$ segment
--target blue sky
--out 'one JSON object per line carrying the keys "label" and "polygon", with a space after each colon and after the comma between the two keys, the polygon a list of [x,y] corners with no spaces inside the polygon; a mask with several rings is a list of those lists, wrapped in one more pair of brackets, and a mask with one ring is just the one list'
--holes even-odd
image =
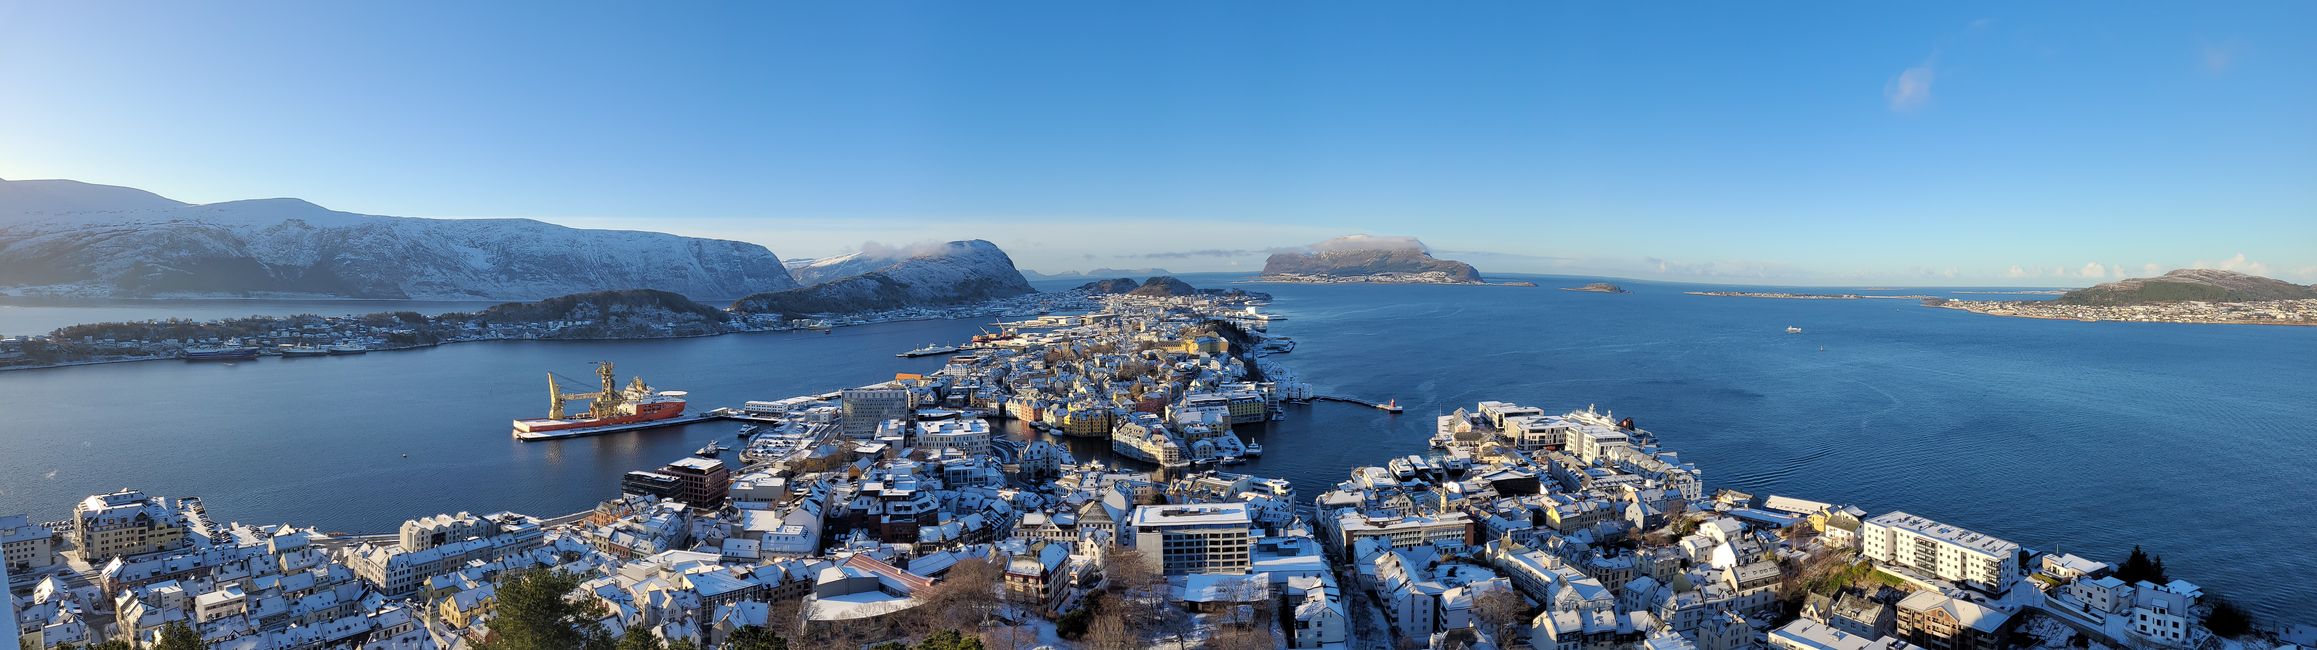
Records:
{"label": "blue sky", "polygon": [[436,217],[530,217],[576,226],[648,229],[759,242],[788,258],[842,253],[866,243],[985,237],[1037,271],[1156,266],[1182,271],[1259,267],[1263,251],[1353,233],[1412,236],[1490,269],[1741,282],[2073,285],[2199,263],[2317,282],[2317,3],[1709,3],[1629,7],[1598,3],[1423,6],[1405,3],[826,3],[731,6],[568,3],[0,3],[0,178],[65,178],[133,186],[196,202],[290,195],[355,212]]}

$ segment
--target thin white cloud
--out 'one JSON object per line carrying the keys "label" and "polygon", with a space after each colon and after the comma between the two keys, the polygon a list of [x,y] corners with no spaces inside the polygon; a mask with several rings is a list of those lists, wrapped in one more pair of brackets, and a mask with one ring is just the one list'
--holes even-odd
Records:
{"label": "thin white cloud", "polygon": [[1411,236],[1382,236],[1363,234],[1355,234],[1333,238],[1310,245],[1311,250],[1320,251],[1365,250],[1405,250],[1428,251],[1428,247],[1416,238]]}
{"label": "thin white cloud", "polygon": [[2005,275],[2010,278],[2022,278],[2033,277],[2029,270],[2019,265],[2010,266]]}
{"label": "thin white cloud", "polygon": [[2192,264],[2193,268],[2208,269],[2216,269],[2239,272],[2254,275],[2268,275],[2271,270],[2268,265],[2259,261],[2249,260],[2246,255],[2240,252],[2229,258],[2216,262],[2209,262],[2205,260],[2199,260]]}
{"label": "thin white cloud", "polygon": [[1886,85],[1885,96],[1891,111],[1903,113],[1911,113],[1928,105],[1932,98],[1932,89],[1936,76],[1935,63],[1926,61],[1924,64],[1908,68],[1895,77]]}
{"label": "thin white cloud", "polygon": [[2081,268],[2079,275],[2083,277],[2092,278],[2101,278],[2107,275],[2106,267],[2100,263],[2094,262],[2090,262]]}

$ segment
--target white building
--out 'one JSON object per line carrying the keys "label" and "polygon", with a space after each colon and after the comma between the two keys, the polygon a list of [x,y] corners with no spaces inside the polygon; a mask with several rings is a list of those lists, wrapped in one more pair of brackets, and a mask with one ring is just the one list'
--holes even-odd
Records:
{"label": "white building", "polygon": [[1785,650],[1909,650],[1917,647],[1902,640],[1891,637],[1872,638],[1851,634],[1808,619],[1799,619],[1769,633],[1767,639],[1770,647]]}
{"label": "white building", "polygon": [[1130,526],[1135,546],[1165,574],[1214,573],[1245,574],[1250,569],[1250,531],[1252,516],[1245,503],[1212,503],[1206,504],[1140,506],[1130,516]]}
{"label": "white building", "polygon": [[1860,533],[1862,554],[1878,563],[1912,569],[1944,580],[1975,585],[1997,592],[2007,590],[2024,576],[2018,557],[2020,546],[2012,542],[1902,512],[1894,511],[1862,522]]}
{"label": "white building", "polygon": [[917,424],[915,435],[917,447],[936,453],[954,449],[969,457],[982,456],[989,454],[991,436],[988,421],[978,418],[922,421]]}
{"label": "white building", "polygon": [[1435,545],[1462,547],[1474,543],[1477,529],[1468,515],[1462,512],[1447,512],[1428,515],[1372,516],[1348,509],[1337,515],[1334,528],[1341,538],[1334,540],[1343,549],[1354,548],[1361,539],[1374,539],[1384,546],[1401,549]]}

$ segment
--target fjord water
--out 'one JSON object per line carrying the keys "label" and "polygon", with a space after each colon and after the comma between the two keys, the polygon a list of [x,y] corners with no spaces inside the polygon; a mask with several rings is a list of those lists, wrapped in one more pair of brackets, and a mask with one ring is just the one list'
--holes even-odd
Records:
{"label": "fjord water", "polygon": [[[1593,404],[1632,418],[1705,470],[1708,485],[1858,505],[1873,513],[1901,509],[2048,549],[2113,561],[2137,543],[2165,557],[2170,572],[2271,615],[2306,621],[2317,608],[2317,530],[2287,523],[2317,497],[2317,328],[2015,320],[1919,307],[1913,300],[1778,300],[1689,296],[1690,286],[1626,282],[1630,295],[1555,291],[1585,280],[1537,277],[1540,288],[1352,285],[1250,285],[1276,295],[1274,331],[1301,344],[1282,359],[1324,392],[1401,402],[1405,416],[1334,403],[1289,409],[1289,419],[1248,432],[1269,454],[1232,470],[1289,478],[1307,498],[1346,476],[1349,467],[1425,450],[1435,414],[1495,398],[1561,411]],[[553,443],[517,444],[506,434],[507,420],[544,411],[545,371],[580,377],[600,358],[667,389],[691,390],[697,407],[831,390],[939,367],[940,359],[897,360],[893,353],[978,332],[978,321],[931,321],[842,328],[833,334],[779,333],[662,341],[461,344],[419,351],[213,365],[153,362],[0,373],[7,404],[0,432],[0,511],[60,519],[78,497],[127,485],[166,495],[202,495],[217,517],[355,531],[388,531],[404,518],[446,511],[508,509],[545,515],[574,512],[614,493],[619,474],[681,457],[710,439],[731,440],[735,424],[716,423]],[[1105,441],[1070,441],[1080,457],[1108,455]]]}

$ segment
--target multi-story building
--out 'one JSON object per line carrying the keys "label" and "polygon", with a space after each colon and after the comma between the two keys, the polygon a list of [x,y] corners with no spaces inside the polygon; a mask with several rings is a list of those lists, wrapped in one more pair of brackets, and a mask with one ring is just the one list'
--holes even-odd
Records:
{"label": "multi-story building", "polygon": [[428,578],[462,569],[473,561],[492,562],[537,548],[544,539],[544,531],[536,521],[511,513],[500,513],[480,518],[488,528],[480,534],[458,539],[449,539],[422,550],[409,550],[398,545],[378,546],[364,545],[353,550],[347,557],[347,566],[358,576],[389,597],[403,597],[415,594]]}
{"label": "multi-story building", "polygon": [[1438,544],[1453,547],[1471,546],[1478,542],[1478,526],[1464,512],[1445,512],[1426,515],[1370,516],[1354,510],[1345,510],[1334,519],[1340,549],[1351,549],[1362,539],[1373,539],[1390,548],[1408,548]]}
{"label": "multi-story building", "polygon": [[1933,650],[1994,650],[2001,647],[2010,627],[2009,613],[1964,600],[1949,597],[1935,591],[1924,590],[1915,592],[1897,604],[1896,635],[1916,645]]}
{"label": "multi-story building", "polygon": [[917,447],[936,453],[953,449],[969,457],[986,455],[989,451],[991,437],[988,421],[978,418],[927,420],[917,423],[915,435]]}
{"label": "multi-story building", "polygon": [[1130,517],[1129,526],[1133,533],[1134,546],[1166,575],[1201,573],[1246,574],[1250,568],[1252,516],[1246,503],[1209,503],[1205,504],[1138,506]]}
{"label": "multi-story building", "polygon": [[466,512],[460,512],[455,515],[445,514],[404,521],[399,531],[399,544],[405,551],[418,551],[474,537],[485,537],[497,532],[498,525]]}
{"label": "multi-story building", "polygon": [[30,522],[27,515],[0,516],[0,566],[4,566],[10,574],[22,574],[53,565],[56,559],[56,536],[48,529]]}
{"label": "multi-story building", "polygon": [[1862,554],[1879,563],[1910,569],[1942,579],[1997,593],[2007,590],[2025,576],[2018,558],[2020,546],[2012,542],[1902,512],[1895,511],[1864,521],[1860,528]]}
{"label": "multi-story building", "polygon": [[685,458],[671,463],[657,470],[641,470],[630,472],[622,478],[622,493],[653,496],[664,499],[680,501],[690,506],[713,509],[722,506],[732,482],[729,471],[721,460],[704,458]]}
{"label": "multi-story building", "polygon": [[2144,581],[2133,585],[2131,618],[2126,620],[2133,633],[2166,646],[2180,647],[2187,645],[2188,631],[2196,622],[2191,610],[2201,596],[2201,591],[2194,585],[2185,581],[2176,580],[2162,585]]}
{"label": "multi-story building", "polygon": [[876,434],[878,426],[888,420],[909,418],[910,412],[910,392],[904,388],[865,387],[843,390],[840,395],[841,430],[846,437],[856,439],[868,439]]}
{"label": "multi-story building", "polygon": [[186,519],[159,497],[149,497],[140,491],[125,489],[113,493],[88,497],[75,506],[75,536],[82,559],[93,565],[115,557],[138,555],[182,548],[188,544]]}
{"label": "multi-story building", "polygon": [[1809,619],[1796,619],[1785,626],[1772,631],[1766,637],[1770,647],[1777,650],[1912,650],[1916,647],[1904,640],[1892,637],[1870,637],[1851,634]]}

